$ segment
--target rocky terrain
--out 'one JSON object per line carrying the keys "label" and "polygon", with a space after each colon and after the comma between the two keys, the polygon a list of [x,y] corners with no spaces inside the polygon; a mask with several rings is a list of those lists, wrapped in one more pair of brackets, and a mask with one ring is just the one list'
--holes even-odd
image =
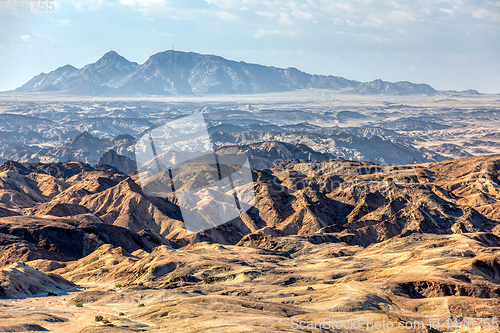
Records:
{"label": "rocky terrain", "polygon": [[[286,93],[244,96],[196,97],[174,97],[134,99],[79,99],[74,97],[12,96],[0,95],[0,164],[8,161],[42,163],[79,161],[95,165],[103,155],[111,150],[135,161],[134,145],[144,134],[166,123],[196,113],[203,113],[214,149],[230,146],[248,146],[269,141],[307,146],[313,151],[326,156],[335,156],[350,160],[367,161],[387,165],[393,165],[442,161],[447,159],[500,153],[499,118],[500,99],[497,95],[443,94],[431,96],[348,95],[313,89]],[[273,162],[253,158],[254,168],[270,167]],[[133,169],[133,164],[125,159],[126,173]],[[115,161],[105,160],[116,167],[118,161],[115,155]],[[310,158],[315,160],[318,155],[310,153]]]}
{"label": "rocky terrain", "polygon": [[[499,155],[490,155],[449,161],[401,166],[382,166],[366,162],[357,162],[335,159],[313,162],[297,158],[280,162],[270,169],[252,170],[255,203],[249,211],[228,224],[208,231],[193,238],[182,233],[183,223],[175,199],[171,197],[154,197],[146,194],[141,187],[137,173],[127,176],[110,166],[103,165],[95,167],[79,162],[41,164],[8,162],[0,167],[0,204],[4,234],[15,235],[24,223],[36,229],[39,224],[54,223],[53,231],[71,217],[71,228],[92,229],[91,224],[124,228],[123,231],[100,230],[92,232],[103,239],[103,234],[115,234],[121,232],[150,230],[176,242],[181,246],[193,241],[208,240],[224,244],[236,244],[245,237],[267,234],[284,236],[328,232],[342,240],[364,246],[400,235],[419,233],[491,232],[499,219]],[[179,182],[192,187],[191,177],[200,177],[205,171],[202,163],[193,163],[189,172],[179,173]],[[270,144],[260,149],[268,148],[271,155],[276,145]],[[249,184],[240,184],[246,188]]]}
{"label": "rocky terrain", "polygon": [[[430,96],[353,95],[315,89],[264,95],[177,98],[111,99],[48,98],[41,95],[0,96],[0,268],[0,332],[44,331],[63,332],[293,332],[300,322],[307,332],[333,332],[337,329],[307,327],[308,323],[323,320],[367,320],[420,325],[411,328],[416,332],[488,332],[486,322],[470,318],[499,318],[500,178],[499,96],[468,93],[443,92]],[[231,191],[253,202],[228,222],[197,233],[187,232],[182,213],[186,203],[173,195],[150,191],[137,173],[134,146],[149,130],[196,112],[203,113],[214,151],[221,160],[236,153],[247,155],[253,183],[233,182],[224,188],[211,183],[216,177],[213,166],[197,161],[175,170],[177,188],[188,189],[198,201],[194,207],[216,213],[222,196],[231,198]],[[79,70],[68,67],[60,70],[76,88],[94,92],[91,82],[113,81],[142,67],[109,54],[106,59]],[[220,174],[237,169],[233,166],[222,166]],[[470,321],[476,330],[456,326]],[[375,81],[375,89],[390,89]],[[157,179],[168,179],[164,172]]]}
{"label": "rocky terrain", "polygon": [[[137,174],[125,175],[112,166],[92,166],[79,162],[45,164],[8,162],[0,167],[1,294],[4,299],[0,301],[1,331],[33,331],[40,330],[86,332],[197,332],[201,331],[236,332],[292,332],[294,323],[324,320],[361,320],[422,323],[414,332],[435,332],[468,331],[456,325],[471,318],[500,318],[500,205],[500,154],[429,163],[391,166],[317,156],[317,161],[305,160],[312,153],[304,147],[290,157],[285,145],[265,144],[257,152],[262,155],[267,148],[269,159],[279,152],[283,160],[268,168],[252,169],[256,202],[251,209],[226,224],[195,234],[185,232],[175,197],[148,197],[139,185]],[[196,170],[183,176],[186,185]],[[318,332],[336,331],[324,328],[305,331]],[[440,328],[431,327],[431,320],[440,322]],[[250,153],[255,147],[240,148]],[[479,319],[473,319],[470,324],[479,325]]]}

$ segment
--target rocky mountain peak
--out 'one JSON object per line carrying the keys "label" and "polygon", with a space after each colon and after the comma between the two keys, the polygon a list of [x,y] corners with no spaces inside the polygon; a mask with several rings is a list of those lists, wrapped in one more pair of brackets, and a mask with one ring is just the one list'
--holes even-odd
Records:
{"label": "rocky mountain peak", "polygon": [[142,65],[129,61],[114,51],[107,52],[97,62],[87,65],[76,72],[65,69],[64,73],[52,72],[47,75],[38,75],[17,90],[20,91],[60,91],[68,94],[85,95],[157,95],[226,94],[244,94],[277,92],[311,88],[343,90],[361,94],[392,94],[396,95],[415,94],[436,94],[435,90],[427,85],[418,85],[408,82],[391,83],[379,80],[363,83],[329,75],[312,75],[291,67],[285,69],[229,60],[215,55],[170,50],[154,54]]}
{"label": "rocky mountain peak", "polygon": [[118,61],[124,61],[124,60],[128,62],[126,59],[115,51],[110,51],[106,53],[96,62],[99,63],[106,63]]}
{"label": "rocky mountain peak", "polygon": [[106,67],[119,68],[131,70],[138,66],[138,64],[134,62],[131,62],[116,52],[114,51],[109,51],[103,55],[100,59],[93,64],[85,66],[90,66],[98,68],[102,67]]}

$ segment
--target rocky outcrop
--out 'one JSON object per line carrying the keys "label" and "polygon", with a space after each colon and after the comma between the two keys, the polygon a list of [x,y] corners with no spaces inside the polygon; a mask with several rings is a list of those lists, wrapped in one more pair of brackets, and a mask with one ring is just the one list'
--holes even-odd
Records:
{"label": "rocky outcrop", "polygon": [[125,174],[129,174],[137,170],[137,165],[135,161],[125,156],[121,155],[117,153],[113,150],[109,150],[101,156],[97,162],[97,165],[108,165],[113,167]]}
{"label": "rocky outcrop", "polygon": [[127,252],[133,252],[137,250],[151,251],[153,247],[164,244],[164,242],[155,243],[150,234],[143,237],[127,229],[95,221],[84,215],[80,215],[75,218],[39,218],[18,216],[0,218],[0,253],[5,254],[1,256],[0,266],[23,260],[47,259],[61,261],[75,260],[91,253],[104,244],[110,244],[124,248]]}
{"label": "rocky outcrop", "polygon": [[65,292],[76,287],[73,283],[55,274],[41,272],[23,263],[15,263],[0,269],[0,299],[11,298],[23,298],[29,296],[46,296],[49,292],[54,295],[58,293]]}
{"label": "rocky outcrop", "polygon": [[305,145],[285,143],[281,142],[270,141],[268,142],[257,143],[248,145],[228,146],[223,147],[216,150],[217,155],[230,155],[234,154],[238,155],[245,154],[248,156],[250,165],[252,168],[259,169],[265,169],[270,168],[279,162],[290,159],[294,159],[312,161],[323,161],[335,158],[333,155],[321,153],[315,151]]}

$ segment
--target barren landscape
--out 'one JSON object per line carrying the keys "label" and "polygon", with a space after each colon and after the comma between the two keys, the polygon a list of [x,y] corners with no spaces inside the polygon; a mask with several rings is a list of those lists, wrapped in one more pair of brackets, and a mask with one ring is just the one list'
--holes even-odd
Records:
{"label": "barren landscape", "polygon": [[[300,330],[311,332],[354,331],[310,324],[328,319],[337,321],[358,320],[393,322],[396,327],[376,331],[399,332],[398,323],[413,325],[411,332],[497,332],[490,319],[487,327],[483,318],[500,318],[500,161],[498,137],[498,95],[383,96],[346,95],[317,90],[254,96],[192,97],[167,97],[138,100],[94,100],[12,97],[1,98],[4,138],[19,132],[20,148],[2,150],[6,161],[0,168],[1,331],[108,332],[289,332]],[[245,153],[249,158],[256,200],[252,207],[228,223],[193,234],[186,231],[175,196],[154,197],[144,191],[135,168],[133,149],[137,137],[163,119],[174,119],[202,110],[218,155]],[[178,173],[183,186],[192,186],[209,172],[202,163],[190,163],[186,172]],[[249,190],[248,184],[235,185],[239,194]],[[13,127],[12,117],[26,121],[23,126]],[[218,204],[207,197],[204,205]],[[470,322],[472,330],[460,326]],[[358,327],[355,331],[375,331]]]}
{"label": "barren landscape", "polygon": [[[39,162],[46,163],[72,160],[96,164],[102,154],[111,149],[134,160],[133,146],[138,137],[149,129],[196,112],[203,112],[215,148],[234,145],[246,145],[268,141],[302,144],[317,152],[346,159],[366,161],[389,165],[429,162],[455,158],[500,153],[499,114],[500,97],[496,95],[482,95],[471,93],[443,92],[433,95],[370,95],[342,94],[331,90],[310,89],[291,92],[249,95],[176,96],[133,98],[103,98],[39,95],[34,94],[0,95],[0,131],[2,148],[0,154],[1,161]],[[268,167],[273,164],[266,163],[251,166]]]}
{"label": "barren landscape", "polygon": [[109,333],[272,333],[276,332],[341,333],[500,333],[500,0],[426,0],[404,1],[344,0],[69,0],[0,0],[0,332]]}

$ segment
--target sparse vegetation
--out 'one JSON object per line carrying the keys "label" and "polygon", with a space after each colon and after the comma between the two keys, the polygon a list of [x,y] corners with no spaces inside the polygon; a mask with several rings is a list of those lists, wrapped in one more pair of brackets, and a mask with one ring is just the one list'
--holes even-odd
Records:
{"label": "sparse vegetation", "polygon": [[141,303],[137,306],[139,307],[143,307],[146,305],[143,303]]}
{"label": "sparse vegetation", "polygon": [[119,283],[117,283],[116,285],[115,283],[115,288],[120,288],[123,286]]}
{"label": "sparse vegetation", "polygon": [[95,322],[102,322],[104,318],[102,317],[104,316],[98,315],[96,316],[95,317]]}
{"label": "sparse vegetation", "polygon": [[83,304],[80,302],[78,302],[74,305],[77,307],[83,307]]}
{"label": "sparse vegetation", "polygon": [[124,313],[123,312],[119,312],[118,315],[119,316],[124,316]]}
{"label": "sparse vegetation", "polygon": [[52,291],[49,291],[47,294],[47,296],[57,296],[57,294]]}

